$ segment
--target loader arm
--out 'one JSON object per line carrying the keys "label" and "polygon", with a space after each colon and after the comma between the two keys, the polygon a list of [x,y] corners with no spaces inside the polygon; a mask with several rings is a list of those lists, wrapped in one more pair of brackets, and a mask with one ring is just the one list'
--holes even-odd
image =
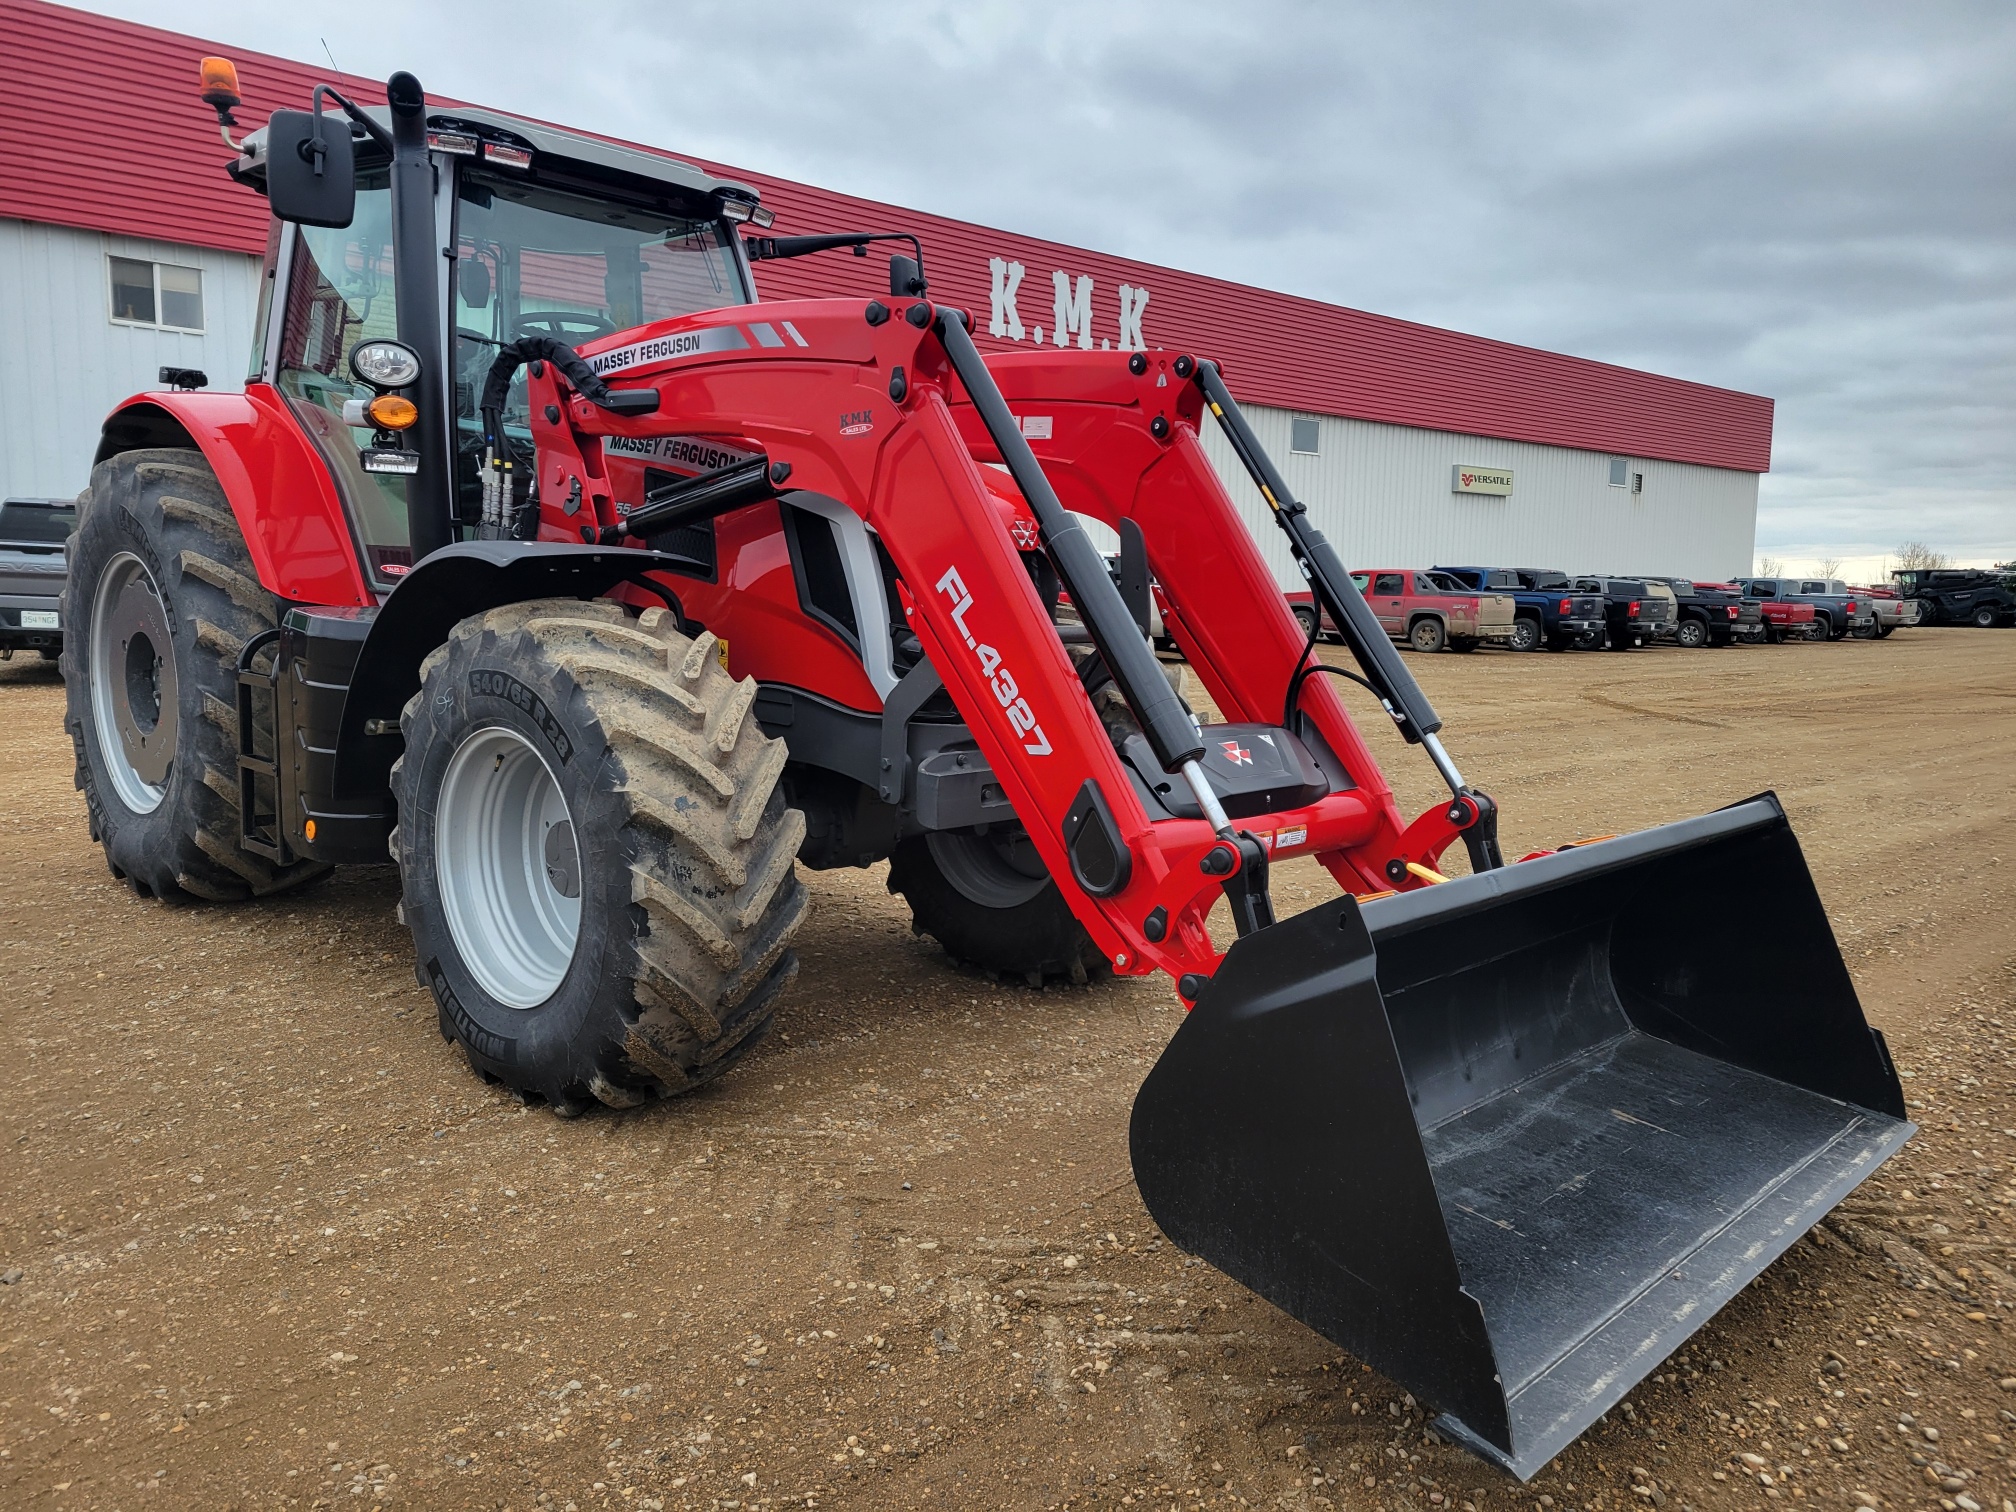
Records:
{"label": "loader arm", "polygon": [[[1128,521],[1140,530],[1170,633],[1227,718],[1258,723],[1281,721],[1288,689],[1311,655],[1307,638],[1198,437],[1205,409],[1218,411],[1331,613],[1349,631],[1361,617],[1372,630],[1349,636],[1380,718],[1426,747],[1452,788],[1452,799],[1408,823],[1335,685],[1319,677],[1303,679],[1294,706],[1344,764],[1355,787],[1379,816],[1376,830],[1365,842],[1345,848],[1269,845],[1275,855],[1314,853],[1344,888],[1358,894],[1424,886],[1408,863],[1434,868],[1452,841],[1490,831],[1496,816],[1489,799],[1465,787],[1435,736],[1441,723],[1325,543],[1301,522],[1301,511],[1259,450],[1210,363],[1159,352],[1120,356],[1056,352],[996,356],[987,365],[1065,506],[1118,530]],[[968,444],[983,461],[1000,460],[975,405],[955,410]]]}
{"label": "loader arm", "polygon": [[[969,362],[969,383],[956,377],[939,311],[920,300],[899,316],[878,302],[807,301],[704,312],[583,346],[582,356],[618,391],[646,382],[660,393],[655,415],[621,416],[572,392],[551,364],[530,379],[542,498],[580,497],[581,514],[545,517],[548,538],[621,537],[602,454],[605,437],[644,440],[668,429],[732,439],[765,455],[774,488],[837,499],[874,529],[900,574],[906,616],[1051,873],[1116,972],[1168,971],[1191,999],[1220,963],[1204,919],[1245,861],[1208,819],[1152,814],[1093,706],[1007,531],[981,468],[1021,439],[991,430],[970,390],[992,388],[987,371]],[[1049,356],[1026,369],[997,358],[1022,396],[1045,391],[1055,418],[1042,466],[1068,508],[1108,522],[1137,521],[1172,610],[1172,626],[1227,718],[1274,727],[1305,647],[1291,612],[1196,439],[1199,390],[1118,353]],[[1311,678],[1300,700],[1314,734],[1346,774],[1327,794],[1278,812],[1244,814],[1236,828],[1269,855],[1318,855],[1349,891],[1363,893],[1417,885],[1404,861],[1432,863],[1459,831],[1450,822],[1409,827],[1334,688]],[[1101,572],[1076,594],[1117,593]],[[1144,774],[1180,794],[1180,774]],[[1136,707],[1145,730],[1158,711]],[[1109,662],[1133,654],[1109,643]]]}

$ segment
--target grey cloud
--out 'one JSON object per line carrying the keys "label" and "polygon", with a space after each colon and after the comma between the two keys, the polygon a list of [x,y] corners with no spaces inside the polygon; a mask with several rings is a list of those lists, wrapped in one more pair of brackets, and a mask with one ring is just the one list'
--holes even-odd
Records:
{"label": "grey cloud", "polygon": [[244,8],[209,0],[104,0],[99,9],[303,59],[320,58],[323,35],[345,68],[376,74],[411,65],[437,90],[872,197],[1400,316],[1770,395],[1778,401],[1775,471],[1763,481],[1759,549],[1791,557],[1876,555],[1911,535],[1967,557],[2016,557],[2016,121],[2007,80],[2016,69],[2016,12],[2003,3],[1713,3],[1652,7],[1542,0],[1529,5],[1237,4],[768,3],[616,4],[571,9],[556,36],[551,8],[518,1],[414,8],[396,37],[374,15]]}

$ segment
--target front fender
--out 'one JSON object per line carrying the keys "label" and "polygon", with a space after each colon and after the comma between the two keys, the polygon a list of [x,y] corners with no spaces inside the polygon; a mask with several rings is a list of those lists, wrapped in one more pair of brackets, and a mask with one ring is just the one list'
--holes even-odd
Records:
{"label": "front fender", "polygon": [[225,492],[262,585],[285,601],[332,606],[368,606],[378,602],[363,575],[343,505],[325,462],[295,421],[279,393],[269,385],[254,384],[243,393],[151,392],[128,398],[106,419],[93,466],[129,449],[186,446],[201,451]]}
{"label": "front fender", "polygon": [[637,583],[654,593],[669,596],[672,591],[646,579],[646,573],[675,571],[679,559],[648,550],[547,542],[477,541],[452,544],[433,552],[404,577],[377,614],[359,652],[343,706],[335,756],[333,790],[338,797],[361,797],[384,786],[399,748],[395,735],[405,703],[420,689],[420,665],[462,619],[508,604],[539,598],[596,599],[621,583]]}

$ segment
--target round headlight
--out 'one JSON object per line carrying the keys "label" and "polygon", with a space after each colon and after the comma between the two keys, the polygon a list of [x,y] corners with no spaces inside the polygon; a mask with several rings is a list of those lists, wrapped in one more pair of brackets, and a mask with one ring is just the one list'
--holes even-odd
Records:
{"label": "round headlight", "polygon": [[352,350],[349,361],[352,371],[359,380],[376,388],[387,389],[406,387],[416,381],[420,372],[420,359],[412,349],[396,341],[379,339],[359,343]]}

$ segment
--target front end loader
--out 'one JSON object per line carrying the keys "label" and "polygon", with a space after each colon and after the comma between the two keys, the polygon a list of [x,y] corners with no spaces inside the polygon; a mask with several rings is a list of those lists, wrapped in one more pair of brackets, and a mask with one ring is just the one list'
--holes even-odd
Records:
{"label": "front end loader", "polygon": [[[409,74],[372,111],[329,91],[235,143],[235,77],[205,64],[238,178],[269,195],[277,222],[259,370],[243,395],[139,395],[109,419],[73,556],[66,673],[80,781],[113,870],[162,897],[245,898],[305,883],[335,864],[397,862],[418,975],[476,1070],[568,1114],[682,1093],[720,1073],[762,1036],[796,967],[790,946],[807,904],[796,870],[890,862],[890,886],[955,957],[1033,982],[1164,972],[1191,1010],[1138,1094],[1130,1140],[1141,1195],[1168,1235],[1438,1407],[1448,1435],[1524,1478],[1570,1442],[1910,1136],[1896,1072],[1861,1010],[1785,814],[1770,794],[1655,830],[1504,861],[1493,801],[1457,771],[1434,709],[1254,437],[1214,362],[1179,353],[1050,351],[982,358],[963,312],[931,301],[921,247],[895,232],[776,237],[754,191],[669,160],[482,111],[432,109]],[[1219,425],[1356,666],[1321,662],[1201,446]],[[875,297],[757,303],[751,263],[905,241]],[[1353,699],[1427,753],[1449,798],[1408,821],[1346,708]],[[1339,883],[1335,900],[1277,921],[1269,868],[1309,855]],[[1178,647],[1221,715],[1200,721],[1152,651],[1150,621]],[[1118,533],[1117,583],[1082,522]],[[1221,952],[1208,919],[1222,901],[1238,938]],[[1460,842],[1469,875],[1441,871]]]}

